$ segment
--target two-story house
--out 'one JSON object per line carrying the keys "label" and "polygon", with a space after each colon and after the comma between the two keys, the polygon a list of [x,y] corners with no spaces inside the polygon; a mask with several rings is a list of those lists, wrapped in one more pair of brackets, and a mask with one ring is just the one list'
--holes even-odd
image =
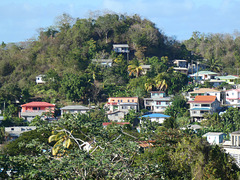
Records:
{"label": "two-story house", "polygon": [[174,60],[173,62],[174,66],[174,70],[178,72],[180,72],[187,75],[188,73],[188,64],[187,60]]}
{"label": "two-story house", "polygon": [[223,105],[225,102],[225,93],[218,90],[213,89],[209,88],[195,88],[194,91],[189,92],[187,98],[189,101],[193,101],[194,100],[196,96],[206,96],[208,95],[212,96],[216,96],[218,101],[222,103]]}
{"label": "two-story house", "polygon": [[107,113],[108,117],[109,120],[113,121],[120,122],[129,111],[130,110],[134,110],[135,112],[139,110],[139,102],[138,97],[111,97],[109,98],[108,99],[108,103],[104,106],[108,109]]}
{"label": "two-story house", "polygon": [[167,106],[168,107],[171,103],[171,97],[167,97],[165,92],[163,91],[151,91],[150,94],[151,92],[151,97],[149,98],[144,98],[144,107],[150,111],[153,112],[164,112]]}
{"label": "two-story house", "polygon": [[201,121],[203,119],[203,115],[206,113],[214,114],[212,113],[217,112],[218,112],[220,108],[220,103],[217,99],[216,96],[196,96],[194,100],[195,101],[191,101],[187,102],[190,104],[190,116],[193,122],[194,121]]}
{"label": "two-story house", "polygon": [[45,113],[49,112],[54,113],[55,109],[55,106],[56,105],[45,102],[32,102],[25,104],[21,105],[22,108],[20,113],[20,117],[25,118],[25,120],[29,121],[29,122],[37,116],[37,115],[41,117],[43,113]]}
{"label": "two-story house", "polygon": [[226,104],[228,104],[232,106],[237,107],[240,105],[240,89],[230,89],[232,90],[227,90],[226,93]]}

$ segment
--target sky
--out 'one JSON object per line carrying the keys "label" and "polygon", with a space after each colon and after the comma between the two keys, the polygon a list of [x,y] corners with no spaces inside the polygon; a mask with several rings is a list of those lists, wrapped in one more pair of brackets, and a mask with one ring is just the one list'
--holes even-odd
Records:
{"label": "sky", "polygon": [[231,34],[240,31],[240,13],[239,9],[240,5],[240,0],[0,0],[0,42],[5,42],[5,43],[25,41],[32,39],[36,39],[39,33],[39,29],[54,26],[56,22],[56,18],[64,13],[68,14],[74,18],[88,18],[90,13],[91,12],[100,11],[113,12],[119,14],[133,15],[137,14],[144,18],[151,20],[165,35],[173,37],[180,41],[189,39],[194,31],[198,31],[205,34],[212,33],[227,33]]}

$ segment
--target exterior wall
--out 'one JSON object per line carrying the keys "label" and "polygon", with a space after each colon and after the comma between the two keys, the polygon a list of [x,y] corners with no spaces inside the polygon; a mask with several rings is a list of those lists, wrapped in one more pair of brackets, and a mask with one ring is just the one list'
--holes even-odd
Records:
{"label": "exterior wall", "polygon": [[115,98],[111,97],[108,99],[109,104],[111,102],[126,103],[130,103],[128,102],[133,103],[138,103],[138,98],[136,97],[113,97]]}
{"label": "exterior wall", "polygon": [[225,135],[223,134],[219,135],[207,135],[207,141],[211,144],[218,144],[223,143]]}
{"label": "exterior wall", "polygon": [[240,95],[240,92],[239,92],[235,90],[230,90],[226,92],[226,104],[240,104],[240,97],[239,99]]}
{"label": "exterior wall", "polygon": [[161,98],[166,97],[166,96],[165,92],[151,92],[151,98]]}
{"label": "exterior wall", "polygon": [[63,115],[65,113],[77,114],[78,113],[84,114],[89,110],[83,110],[85,109],[81,110],[77,110],[71,109],[73,110],[61,110],[61,115]]}
{"label": "exterior wall", "polygon": [[125,113],[123,112],[115,112],[117,113],[108,114],[108,118],[110,121],[121,122],[124,117]]}

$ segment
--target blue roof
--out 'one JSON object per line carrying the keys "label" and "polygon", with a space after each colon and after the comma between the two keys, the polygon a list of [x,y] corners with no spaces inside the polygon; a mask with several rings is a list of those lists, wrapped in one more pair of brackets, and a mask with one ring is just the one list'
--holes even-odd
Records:
{"label": "blue roof", "polygon": [[146,117],[153,118],[166,118],[170,117],[170,116],[158,113],[154,113],[152,114],[148,114],[141,117],[144,118],[148,118]]}
{"label": "blue roof", "polygon": [[211,110],[211,108],[193,108],[190,110]]}

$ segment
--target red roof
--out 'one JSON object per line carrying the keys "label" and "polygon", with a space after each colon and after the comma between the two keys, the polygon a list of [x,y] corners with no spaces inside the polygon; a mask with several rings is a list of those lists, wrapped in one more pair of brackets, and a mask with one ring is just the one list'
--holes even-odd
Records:
{"label": "red roof", "polygon": [[23,107],[27,107],[25,106],[30,107],[56,107],[54,106],[56,105],[45,102],[29,102],[31,103],[27,103],[20,106]]}
{"label": "red roof", "polygon": [[[116,122],[116,124],[120,125],[131,124],[129,122]],[[104,126],[111,125],[113,123],[111,122],[105,122],[101,124]]]}
{"label": "red roof", "polygon": [[198,102],[200,103],[203,102],[201,103],[205,102],[204,103],[208,102],[211,103],[215,101],[216,100],[216,96],[196,96],[194,100],[194,102]]}

